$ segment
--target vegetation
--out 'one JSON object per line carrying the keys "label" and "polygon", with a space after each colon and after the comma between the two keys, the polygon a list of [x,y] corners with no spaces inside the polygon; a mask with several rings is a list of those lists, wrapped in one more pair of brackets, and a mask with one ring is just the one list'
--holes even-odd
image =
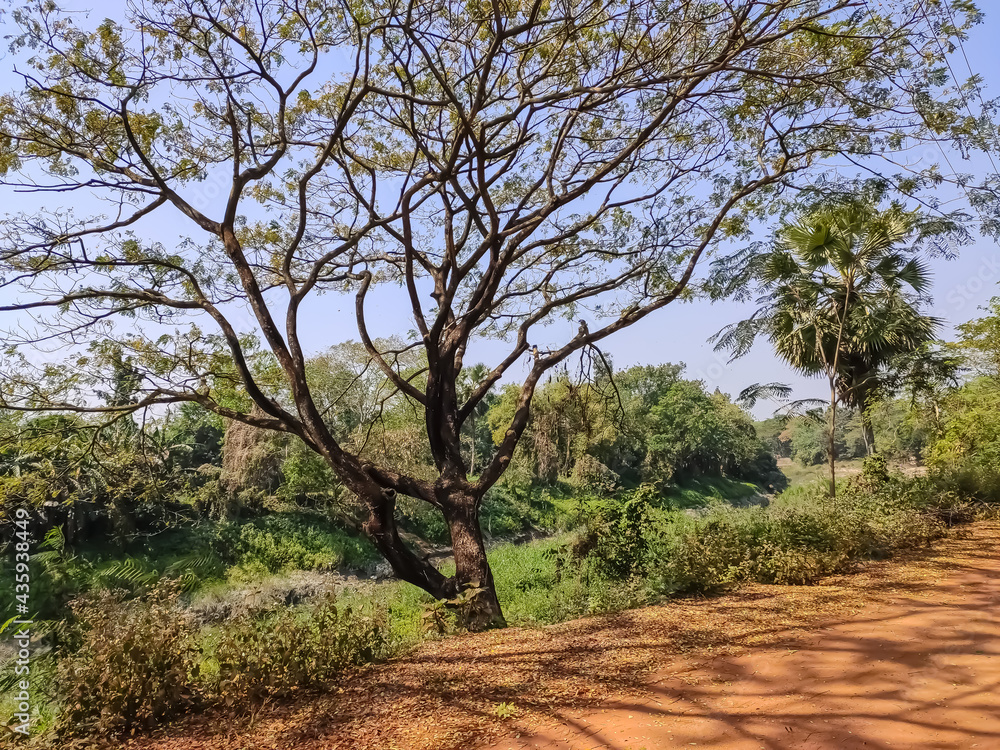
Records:
{"label": "vegetation", "polygon": [[753,317],[732,325],[718,334],[718,347],[732,350],[736,358],[748,352],[758,334],[767,338],[780,358],[805,375],[822,374],[829,381],[830,397],[827,454],[830,466],[830,494],[836,493],[837,423],[838,403],[857,409],[868,456],[875,452],[875,438],[870,416],[884,386],[886,368],[897,358],[917,351],[930,341],[939,323],[920,311],[931,280],[925,263],[915,255],[916,247],[900,248],[906,240],[923,241],[937,233],[955,230],[947,223],[922,221],[916,213],[905,213],[898,204],[882,211],[865,196],[827,206],[777,230],[777,247],[749,258],[744,275],[756,281],[763,290]]}
{"label": "vegetation", "polygon": [[[942,214],[934,188],[956,184],[997,236],[996,175],[978,183],[937,167],[888,176],[911,147],[993,149],[989,126],[964,114],[977,83],[949,80],[948,48],[982,18],[973,3],[907,0],[879,10],[844,1],[589,0],[568,4],[373,3],[140,1],[95,26],[47,0],[14,11],[11,53],[25,72],[20,90],[0,98],[0,189],[88,196],[74,210],[37,208],[4,217],[0,247],[0,313],[10,316],[0,362],[0,548],[27,557],[39,647],[32,674],[40,744],[113,743],[187,711],[222,705],[248,711],[306,689],[331,689],[348,669],[397,655],[423,639],[514,623],[531,625],[723,590],[744,582],[807,584],[861,562],[924,546],[955,525],[995,512],[1000,494],[1000,297],[947,343],[930,316],[928,257],[944,242],[970,241],[968,214]],[[616,369],[606,341],[672,303],[698,296],[757,301],[752,317],[723,329],[716,342],[739,357],[762,335],[793,370],[828,378],[830,401],[795,401],[756,423],[749,410],[792,395],[781,383],[752,384],[734,398],[666,363]],[[351,308],[357,339],[310,351],[320,295]],[[3,651],[2,709],[15,704],[13,660]],[[826,488],[807,474],[825,462],[831,470]],[[18,571],[3,568],[0,584],[16,592]],[[837,461],[855,461],[856,476],[837,478]],[[473,363],[470,351],[492,351],[495,360]]]}
{"label": "vegetation", "polygon": [[[478,589],[470,615],[478,628],[503,623],[481,527],[481,504],[512,463],[545,377],[579,356],[598,366],[603,340],[697,290],[690,285],[700,260],[777,212],[793,210],[817,185],[852,190],[867,173],[869,188],[885,191],[899,152],[927,143],[968,150],[993,148],[991,140],[964,118],[965,87],[943,76],[949,44],[981,19],[974,4],[908,1],[893,9],[855,8],[848,2],[749,1],[733,7],[704,0],[602,2],[470,7],[450,0],[429,0],[417,7],[289,2],[231,3],[140,2],[92,28],[48,0],[14,12],[13,49],[26,73],[20,90],[0,99],[0,178],[7,189],[89,195],[79,214],[35,209],[6,219],[0,261],[1,311],[34,315],[30,329],[11,325],[1,403],[20,410],[104,414],[106,424],[125,424],[128,414],[167,404],[194,403],[223,419],[296,438],[364,508],[363,530],[398,576],[444,600]],[[364,415],[325,397],[343,378],[311,378],[301,328],[314,298],[324,292],[352,297],[357,332],[371,372],[423,419],[420,427],[381,423],[384,443],[405,447],[398,456],[343,441],[344,419],[374,425],[380,407]],[[410,547],[395,520],[399,503],[414,502],[443,515],[457,563],[448,577]],[[467,436],[488,394],[504,378],[521,382],[488,456]],[[943,180],[959,182],[979,206],[993,199],[991,188],[930,166],[897,179],[905,195],[920,198]],[[372,298],[381,293],[407,315],[414,334],[379,342],[370,331]],[[469,346],[486,338],[507,346],[477,377],[462,375]],[[67,358],[39,366],[30,355],[40,343],[66,345]],[[662,471],[672,473],[683,459],[660,441]],[[253,432],[230,427],[230,443],[251,450]],[[430,458],[422,474],[407,466],[416,457]],[[844,159],[862,170],[843,182]],[[111,382],[112,396],[94,402]]]}

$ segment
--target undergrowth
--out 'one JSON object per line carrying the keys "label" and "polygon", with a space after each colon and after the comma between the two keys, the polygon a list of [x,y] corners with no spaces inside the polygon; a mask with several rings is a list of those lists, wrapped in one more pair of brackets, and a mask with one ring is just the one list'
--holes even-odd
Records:
{"label": "undergrowth", "polygon": [[[784,493],[768,506],[734,507],[720,498],[691,504],[647,486],[610,498],[590,497],[560,498],[562,518],[576,518],[573,528],[529,544],[499,544],[488,551],[500,599],[510,624],[528,625],[554,622],[661,601],[669,597],[718,593],[744,582],[807,584],[865,561],[925,546],[946,533],[949,527],[997,511],[989,476],[954,473],[914,479],[891,475],[873,463],[866,472],[839,485],[837,499],[828,498],[824,483]],[[197,625],[184,605],[185,580],[180,576],[172,582],[90,594],[74,602],[72,618],[53,640],[56,666],[52,683],[52,738],[111,737],[150,726],[180,712],[219,703],[246,708],[305,688],[335,685],[345,668],[389,657],[427,637],[439,637],[455,624],[440,615],[446,610],[413,587],[396,581],[344,592],[336,602],[327,595],[295,608],[276,604],[210,625]],[[267,571],[334,564],[319,535],[289,533],[290,544],[283,544],[285,525],[273,522],[234,527],[233,554],[255,560]]]}

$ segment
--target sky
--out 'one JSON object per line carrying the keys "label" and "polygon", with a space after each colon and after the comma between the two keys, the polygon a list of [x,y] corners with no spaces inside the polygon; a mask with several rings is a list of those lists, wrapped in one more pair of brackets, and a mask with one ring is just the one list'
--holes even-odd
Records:
{"label": "sky", "polygon": [[[688,376],[702,380],[709,389],[736,394],[749,385],[760,382],[781,382],[793,385],[795,398],[824,398],[829,394],[825,380],[800,377],[773,355],[765,342],[759,342],[748,355],[730,364],[726,355],[715,352],[707,339],[723,327],[750,314],[753,305],[699,300],[691,302],[676,302],[606,340],[601,348],[612,356],[617,370],[635,364],[686,363]],[[934,277],[932,314],[944,321],[942,338],[949,338],[955,325],[977,317],[980,307],[998,292],[997,285],[1000,280],[1000,249],[992,239],[982,237],[973,244],[959,248],[955,259],[934,258],[929,261]],[[302,340],[308,351],[317,352],[339,342],[358,337],[353,321],[353,300],[327,295],[311,299],[302,310]],[[992,3],[982,3],[988,12],[984,23],[973,29],[965,48],[969,65],[960,53],[954,58],[955,73],[961,78],[967,76],[969,67],[986,79],[986,99],[1000,96],[1000,79],[992,80],[1000,67],[1000,47],[995,41],[1000,30],[1000,13],[990,14]],[[383,292],[376,299],[381,303],[372,335],[403,333],[413,327],[402,295]],[[993,170],[986,156],[963,162],[957,154],[948,155],[957,170],[979,175]],[[471,348],[465,362],[494,361],[501,351],[495,343],[486,342]],[[0,58],[0,92],[19,89],[19,79],[11,73],[12,59],[8,56]],[[24,210],[37,206],[38,196],[12,196],[5,191],[2,211]],[[575,330],[576,322],[565,321],[544,332],[542,336],[565,341]],[[753,410],[759,419],[770,415],[779,404],[763,402]],[[64,196],[55,194],[47,208],[59,208]],[[978,101],[971,104],[978,115]]]}

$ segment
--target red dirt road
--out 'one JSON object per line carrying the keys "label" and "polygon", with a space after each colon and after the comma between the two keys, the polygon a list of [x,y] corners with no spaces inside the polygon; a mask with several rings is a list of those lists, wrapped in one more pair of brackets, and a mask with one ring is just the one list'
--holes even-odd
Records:
{"label": "red dirt road", "polygon": [[579,750],[595,748],[639,750],[698,747],[720,750],[794,749],[799,750],[930,748],[1000,749],[1000,556],[998,550],[967,545],[947,563],[951,571],[930,589],[917,589],[861,611],[857,616],[819,628],[790,648],[774,648],[704,661],[680,661],[659,670],[649,682],[649,692],[641,697],[620,696],[609,699],[599,710],[561,713],[558,723],[537,728],[529,737],[498,742],[491,747],[509,749]]}

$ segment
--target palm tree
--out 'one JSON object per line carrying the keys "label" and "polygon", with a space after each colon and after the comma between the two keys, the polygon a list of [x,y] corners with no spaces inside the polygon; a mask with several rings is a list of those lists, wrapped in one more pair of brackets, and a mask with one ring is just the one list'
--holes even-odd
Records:
{"label": "palm tree", "polygon": [[714,337],[718,348],[732,350],[735,358],[747,352],[758,334],[766,336],[779,356],[795,369],[808,375],[824,375],[830,384],[830,493],[836,495],[836,478],[834,437],[839,402],[861,410],[869,451],[875,450],[869,416],[878,388],[880,371],[893,356],[916,349],[931,339],[939,323],[921,312],[930,283],[930,273],[911,247],[903,246],[918,231],[919,216],[896,205],[884,210],[859,199],[827,207],[779,230],[775,247],[754,259],[753,273],[764,292],[757,300],[758,308],[751,318],[727,327]]}

